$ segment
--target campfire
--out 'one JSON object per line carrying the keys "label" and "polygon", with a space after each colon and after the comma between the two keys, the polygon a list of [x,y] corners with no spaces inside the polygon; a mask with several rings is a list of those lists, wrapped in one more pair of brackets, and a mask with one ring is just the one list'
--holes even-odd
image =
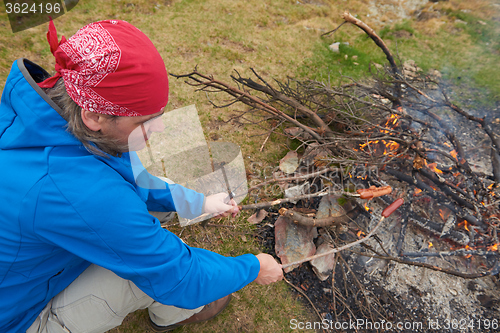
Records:
{"label": "campfire", "polygon": [[[412,331],[428,331],[437,320],[467,324],[460,332],[498,330],[498,319],[497,276],[500,271],[498,228],[500,224],[500,121],[494,114],[479,110],[465,110],[452,101],[436,77],[422,72],[414,62],[397,63],[381,39],[364,23],[345,13],[344,20],[363,29],[386,54],[389,65],[384,68],[372,68],[371,77],[362,83],[344,77],[344,83],[337,86],[309,80],[268,83],[253,69],[254,78],[244,78],[237,72],[232,77],[236,87],[196,71],[185,75],[175,75],[202,91],[225,93],[233,97],[223,108],[238,102],[250,106],[230,119],[237,124],[254,118],[247,115],[264,114],[273,121],[261,148],[265,147],[271,133],[281,130],[289,139],[299,143],[299,148],[287,155],[268,179],[249,188],[250,199],[269,197],[270,189],[285,191],[285,198],[245,205],[241,208],[257,210],[250,221],[262,224],[261,237],[270,252],[279,257],[285,268],[287,281],[310,301],[320,319],[338,323],[361,319],[367,322],[422,322],[422,327],[412,327]],[[354,331],[383,331],[384,327],[357,327]],[[326,325],[325,330],[339,328]]]}

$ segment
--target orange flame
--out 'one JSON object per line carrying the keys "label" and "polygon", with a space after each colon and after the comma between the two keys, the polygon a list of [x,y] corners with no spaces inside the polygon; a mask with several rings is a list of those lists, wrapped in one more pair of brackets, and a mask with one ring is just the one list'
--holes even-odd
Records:
{"label": "orange flame", "polygon": [[390,143],[385,143],[385,140],[384,143],[389,150],[390,151],[396,150],[398,149],[400,145],[397,143],[393,141],[389,142]]}
{"label": "orange flame", "polygon": [[[465,220],[463,220],[463,222],[458,223],[458,227],[461,228],[459,227],[463,227],[465,230],[470,231],[469,227],[469,223]],[[470,247],[467,244],[466,249]]]}
{"label": "orange flame", "polygon": [[428,248],[432,248],[434,246],[432,242],[429,241],[428,244]]}
{"label": "orange flame", "polygon": [[420,188],[416,188],[415,193],[414,191],[414,196],[416,196],[420,194],[422,192],[423,192]]}
{"label": "orange flame", "polygon": [[[391,115],[388,119],[385,124],[386,128],[388,126],[393,127],[395,126],[399,119],[399,116],[395,114],[391,114]],[[392,125],[392,126],[389,125],[393,124]]]}
{"label": "orange flame", "polygon": [[366,235],[365,234],[364,232],[360,230],[360,232],[359,230],[357,234],[358,238],[361,238],[362,235]]}
{"label": "orange flame", "polygon": [[[380,140],[373,140],[365,142],[359,145],[359,150],[365,150],[368,146],[369,150],[367,153],[374,153],[378,155],[383,155],[387,154],[391,155],[394,151],[398,150],[400,146],[397,142],[392,141]],[[380,129],[381,133],[387,134],[391,133],[390,129],[396,127],[399,120],[400,116],[396,114],[391,114],[387,120],[384,126],[387,129]],[[353,149],[356,151],[358,149]]]}

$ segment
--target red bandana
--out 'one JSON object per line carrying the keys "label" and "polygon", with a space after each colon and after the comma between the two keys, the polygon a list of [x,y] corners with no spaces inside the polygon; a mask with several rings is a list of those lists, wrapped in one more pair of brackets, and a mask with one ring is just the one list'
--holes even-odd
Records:
{"label": "red bandana", "polygon": [[63,36],[59,43],[54,23],[50,21],[47,36],[51,51],[54,55],[56,60],[56,75],[38,84],[43,88],[52,88],[59,78],[63,78],[67,92],[78,105],[87,110],[104,114],[122,116],[140,116],[153,114],[160,111],[168,103],[168,76],[162,58],[150,40],[139,30],[127,22],[118,20],[107,20],[89,24],[81,29],[67,41]]}

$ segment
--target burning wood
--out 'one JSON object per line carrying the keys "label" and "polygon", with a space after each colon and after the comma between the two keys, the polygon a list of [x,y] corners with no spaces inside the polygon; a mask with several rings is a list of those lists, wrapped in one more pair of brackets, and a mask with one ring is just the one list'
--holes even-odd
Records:
{"label": "burning wood", "polygon": [[[477,116],[471,111],[466,111],[452,102],[438,83],[421,73],[405,73],[396,63],[384,42],[364,23],[345,12],[342,18],[364,30],[386,54],[391,67],[374,72],[369,84],[352,80],[337,87],[311,80],[290,80],[272,85],[252,69],[256,79],[242,77],[238,72],[231,76],[237,88],[196,70],[186,75],[174,75],[201,91],[225,93],[233,97],[224,107],[240,101],[250,108],[235,115],[230,119],[235,122],[245,121],[248,113],[255,115],[262,111],[285,126],[284,134],[292,139],[301,141],[301,147],[308,149],[296,171],[287,177],[278,177],[253,186],[249,191],[250,195],[273,183],[284,184],[308,180],[314,190],[298,197],[248,205],[242,208],[253,209],[288,204],[280,210],[280,229],[286,221],[303,226],[320,228],[332,249],[323,251],[320,256],[337,254],[330,260],[342,271],[344,284],[350,269],[339,251],[352,251],[361,256],[388,260],[408,265],[414,265],[464,278],[475,278],[498,274],[500,267],[497,230],[500,226],[500,139],[497,125],[491,121],[491,116]],[[382,223],[374,223],[374,216],[379,216],[381,208],[401,196],[407,202],[400,208],[399,219],[392,229],[384,232],[395,239],[394,247],[388,250],[375,233]],[[333,193],[349,202],[353,209],[340,214],[332,213],[325,217],[306,216],[297,211],[298,206],[318,204],[313,198],[326,196]],[[419,230],[433,240],[425,242],[425,248],[419,252],[405,250],[410,229]],[[307,256],[285,264],[291,267],[316,258],[308,246]],[[373,318],[373,311],[382,311],[366,298],[363,304],[368,308],[367,318]],[[332,291],[335,306],[346,301],[346,295]],[[442,258],[452,258],[462,265],[466,259],[466,267],[449,268],[449,262]],[[473,136],[486,143],[485,149],[479,150]],[[483,168],[479,169],[476,155],[481,152]],[[356,252],[352,246],[361,244],[365,252]],[[375,205],[364,203],[360,199],[374,199]],[[359,284],[357,295],[365,294],[366,290]],[[439,260],[436,264],[422,263],[426,259]],[[365,172],[370,168],[376,168],[377,174]],[[470,264],[473,260],[477,263],[469,273]],[[271,126],[267,133],[277,130],[278,126]],[[323,280],[326,269],[317,275]],[[377,242],[381,250],[376,250],[372,242]],[[294,208],[289,203],[301,200]],[[343,226],[342,233],[336,229]]]}

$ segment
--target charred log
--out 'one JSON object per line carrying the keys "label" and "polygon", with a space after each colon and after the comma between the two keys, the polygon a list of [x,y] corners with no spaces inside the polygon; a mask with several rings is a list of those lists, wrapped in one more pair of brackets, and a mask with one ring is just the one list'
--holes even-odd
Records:
{"label": "charred log", "polygon": [[465,234],[461,232],[454,230],[450,230],[447,234],[443,235],[443,231],[444,225],[418,216],[409,217],[408,221],[413,223],[418,226],[426,230],[435,236],[439,238],[447,239],[456,243],[460,245],[465,246],[469,244],[470,238]]}
{"label": "charred log", "polygon": [[385,172],[396,177],[398,179],[406,182],[410,184],[414,185],[423,191],[425,191],[428,195],[436,200],[442,205],[449,209],[460,217],[471,223],[471,224],[480,228],[484,231],[489,227],[486,224],[478,219],[467,212],[461,207],[456,205],[451,204],[449,200],[445,197],[437,192],[431,187],[419,179],[390,168],[386,168]]}

